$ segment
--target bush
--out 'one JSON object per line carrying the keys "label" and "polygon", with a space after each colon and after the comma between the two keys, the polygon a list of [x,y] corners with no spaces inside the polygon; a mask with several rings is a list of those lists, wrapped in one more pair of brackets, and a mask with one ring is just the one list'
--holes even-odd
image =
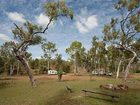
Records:
{"label": "bush", "polygon": [[61,67],[64,72],[69,73],[70,71],[70,65],[66,63],[62,63]]}
{"label": "bush", "polygon": [[136,73],[140,73],[140,70],[136,70]]}
{"label": "bush", "polygon": [[48,70],[46,66],[40,66],[39,73],[40,74],[48,73],[47,72]]}

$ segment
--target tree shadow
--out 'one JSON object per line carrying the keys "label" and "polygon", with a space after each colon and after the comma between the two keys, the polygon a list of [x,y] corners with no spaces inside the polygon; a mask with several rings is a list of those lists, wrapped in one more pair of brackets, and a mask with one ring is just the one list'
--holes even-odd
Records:
{"label": "tree shadow", "polygon": [[92,98],[105,101],[108,102],[113,102],[117,103],[119,101],[116,99],[111,99],[113,98],[107,99],[99,97],[91,96],[87,96],[85,97]]}

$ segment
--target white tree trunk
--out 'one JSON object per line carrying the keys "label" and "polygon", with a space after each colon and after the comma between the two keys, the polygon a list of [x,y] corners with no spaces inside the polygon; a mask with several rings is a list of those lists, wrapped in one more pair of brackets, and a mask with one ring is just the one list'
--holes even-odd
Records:
{"label": "white tree trunk", "polygon": [[125,82],[129,73],[130,67],[137,55],[136,52],[135,52],[131,50],[128,51],[131,51],[133,54],[133,56],[130,60],[125,70],[124,78]]}
{"label": "white tree trunk", "polygon": [[74,75],[77,75],[78,71],[77,70],[77,59],[75,54],[74,65]]}
{"label": "white tree trunk", "polygon": [[118,65],[116,76],[116,79],[118,79],[120,70],[120,66],[121,66],[122,61],[121,59]]}
{"label": "white tree trunk", "polygon": [[96,69],[96,60],[94,58],[95,67],[95,71]]}
{"label": "white tree trunk", "polygon": [[10,65],[10,76],[12,76],[13,72],[13,65]]}
{"label": "white tree trunk", "polygon": [[78,74],[77,73],[77,66],[76,61],[75,59],[74,66],[74,75]]}

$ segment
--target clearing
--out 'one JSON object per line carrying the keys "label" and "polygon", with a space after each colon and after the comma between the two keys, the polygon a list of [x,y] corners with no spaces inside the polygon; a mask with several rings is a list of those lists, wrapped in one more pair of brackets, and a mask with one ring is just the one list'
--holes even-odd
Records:
{"label": "clearing", "polygon": [[[59,82],[57,80],[57,75],[53,75],[49,76],[47,75],[43,75],[35,76],[36,79],[37,77],[37,85],[39,85],[35,88],[32,88],[28,79],[28,77],[24,76],[5,77],[1,77],[0,80],[0,97],[1,95],[0,101],[0,105],[67,105],[117,105],[140,105],[140,76],[131,76],[134,78],[129,78],[129,80],[124,84],[128,85],[129,89],[128,91],[114,91],[101,89],[98,87],[102,84],[106,84],[110,83],[115,84],[123,83],[121,79],[117,80],[117,81],[114,79],[110,77],[101,77],[93,76],[93,80],[91,81],[90,82],[90,77],[86,75],[84,76],[73,76],[72,74],[68,74],[63,76],[63,81]],[[118,95],[120,98],[114,101],[109,97],[94,94],[90,94],[86,98],[84,94],[81,90],[83,89],[89,89],[91,90],[105,93],[110,94]],[[66,88],[67,85],[71,87],[74,92],[70,93]]]}

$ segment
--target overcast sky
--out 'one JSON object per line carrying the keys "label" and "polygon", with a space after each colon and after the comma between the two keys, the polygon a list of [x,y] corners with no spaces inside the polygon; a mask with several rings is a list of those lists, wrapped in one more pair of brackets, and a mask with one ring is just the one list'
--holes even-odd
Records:
{"label": "overcast sky", "polygon": [[[49,29],[45,35],[45,38],[49,41],[56,43],[56,46],[58,50],[58,53],[62,54],[63,59],[67,59],[68,55],[65,53],[65,49],[74,41],[80,41],[87,50],[91,47],[91,41],[93,36],[95,35],[101,39],[103,35],[102,32],[104,25],[110,21],[111,17],[116,17],[118,12],[114,9],[114,5],[117,0],[66,0],[67,4],[74,12],[74,18],[75,19],[71,20],[67,18],[62,18],[62,17],[52,23]],[[48,17],[44,14],[43,7],[44,2],[53,1],[55,0],[0,0],[0,45],[7,41],[13,40],[12,32],[11,31],[14,27],[13,23],[18,23],[16,24],[20,25],[28,20],[42,26],[45,26],[48,22]],[[43,55],[43,53],[41,48],[38,44],[38,46],[30,46],[29,52],[31,52],[33,57],[34,58],[38,58]]]}

